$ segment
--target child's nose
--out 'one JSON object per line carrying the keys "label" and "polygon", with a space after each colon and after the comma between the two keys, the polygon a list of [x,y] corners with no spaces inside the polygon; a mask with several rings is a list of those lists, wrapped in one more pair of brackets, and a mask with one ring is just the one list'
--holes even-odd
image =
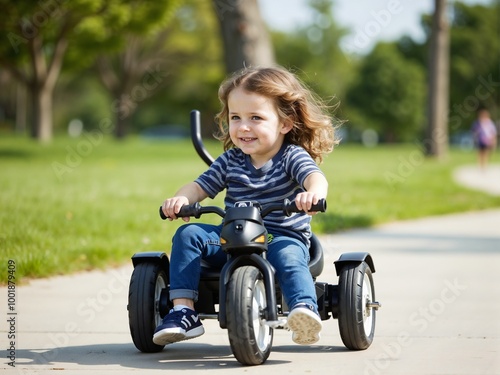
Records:
{"label": "child's nose", "polygon": [[248,121],[242,121],[240,125],[240,130],[243,131],[249,131],[250,129],[250,127],[248,123],[246,122]]}

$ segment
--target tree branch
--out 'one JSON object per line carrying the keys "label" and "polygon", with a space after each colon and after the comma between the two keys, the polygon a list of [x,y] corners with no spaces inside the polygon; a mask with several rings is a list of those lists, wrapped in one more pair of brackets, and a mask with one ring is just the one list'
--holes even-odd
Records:
{"label": "tree branch", "polygon": [[39,86],[45,83],[47,74],[47,68],[43,51],[43,39],[40,34],[39,34],[31,38],[30,38],[28,42],[28,46],[29,54],[31,58],[33,71],[33,75],[31,81],[35,85]]}
{"label": "tree branch", "polygon": [[30,84],[29,83],[29,79],[26,73],[19,69],[17,65],[14,64],[10,61],[0,56],[0,65],[4,66],[16,79],[26,85]]}
{"label": "tree branch", "polygon": [[96,63],[97,70],[104,86],[111,92],[115,92],[118,86],[119,82],[118,78],[115,72],[112,68],[108,57],[102,56],[97,58]]}
{"label": "tree branch", "polygon": [[81,18],[73,21],[69,12],[67,12],[64,18],[64,22],[60,30],[57,38],[53,54],[48,69],[46,80],[46,84],[53,88],[59,76],[62,66],[64,58],[68,45],[68,35],[71,30],[82,20]]}

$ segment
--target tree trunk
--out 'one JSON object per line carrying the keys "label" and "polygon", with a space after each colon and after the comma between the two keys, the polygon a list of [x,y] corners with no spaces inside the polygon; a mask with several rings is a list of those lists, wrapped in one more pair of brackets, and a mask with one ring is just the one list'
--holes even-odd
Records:
{"label": "tree trunk", "polygon": [[258,5],[257,0],[234,1],[230,6],[226,2],[218,0],[213,1],[220,25],[224,49],[226,72],[231,73],[244,67],[269,66],[275,64],[274,53],[267,28],[261,17]]}
{"label": "tree trunk", "polygon": [[113,108],[115,112],[115,137],[120,140],[125,138],[128,134],[129,120],[131,113],[135,110],[134,103],[127,100],[125,95],[119,95],[118,98],[113,102],[118,106]]}
{"label": "tree trunk", "polygon": [[46,85],[41,86],[34,84],[29,86],[32,103],[31,135],[31,136],[42,142],[47,142],[51,141],[53,133],[52,118],[52,101],[53,91]]}
{"label": "tree trunk", "polygon": [[425,142],[425,148],[427,156],[433,156],[439,158],[443,158],[447,155],[448,149],[448,112],[449,90],[449,26],[446,17],[446,0],[435,0],[435,9],[432,24],[432,29],[430,45],[429,81],[428,104],[428,121],[427,134]]}
{"label": "tree trunk", "polygon": [[141,37],[127,36],[127,47],[118,54],[111,56],[100,56],[95,63],[102,84],[113,96],[112,110],[115,114],[115,128],[114,133],[116,138],[121,139],[125,138],[132,126],[131,120],[133,115],[141,103],[152,95],[164,82],[164,75],[155,68],[154,64],[165,59],[160,46],[164,42],[165,32],[158,34],[153,45],[144,45],[145,40]]}
{"label": "tree trunk", "polygon": [[26,89],[25,85],[20,82],[16,82],[16,105],[15,124],[15,128],[16,132],[20,134],[24,134],[26,130],[27,118],[27,100]]}

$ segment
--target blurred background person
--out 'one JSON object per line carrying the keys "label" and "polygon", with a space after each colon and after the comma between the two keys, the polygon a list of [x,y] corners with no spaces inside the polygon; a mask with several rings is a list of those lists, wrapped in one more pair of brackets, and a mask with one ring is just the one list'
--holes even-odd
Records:
{"label": "blurred background person", "polygon": [[487,165],[490,153],[495,150],[497,142],[497,130],[495,125],[490,116],[488,109],[482,107],[478,109],[476,119],[472,125],[472,131],[475,145],[478,152],[478,160],[481,170],[485,170]]}

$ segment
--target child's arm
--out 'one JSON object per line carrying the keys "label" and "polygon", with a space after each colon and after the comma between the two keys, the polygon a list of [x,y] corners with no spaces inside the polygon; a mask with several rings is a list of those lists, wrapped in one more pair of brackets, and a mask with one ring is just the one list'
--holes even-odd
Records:
{"label": "child's arm", "polygon": [[295,199],[296,204],[298,209],[308,212],[313,204],[317,204],[320,199],[326,198],[328,190],[328,182],[323,174],[318,172],[314,172],[307,176],[304,182],[304,186],[306,191],[297,195]]}
{"label": "child's arm", "polygon": [[[176,215],[180,210],[182,206],[199,202],[208,197],[207,193],[195,182],[192,182],[185,185],[179,189],[176,193],[174,197],[165,200],[162,206],[162,209],[165,215],[171,220],[177,219]],[[182,219],[187,222],[190,220],[186,217]]]}

